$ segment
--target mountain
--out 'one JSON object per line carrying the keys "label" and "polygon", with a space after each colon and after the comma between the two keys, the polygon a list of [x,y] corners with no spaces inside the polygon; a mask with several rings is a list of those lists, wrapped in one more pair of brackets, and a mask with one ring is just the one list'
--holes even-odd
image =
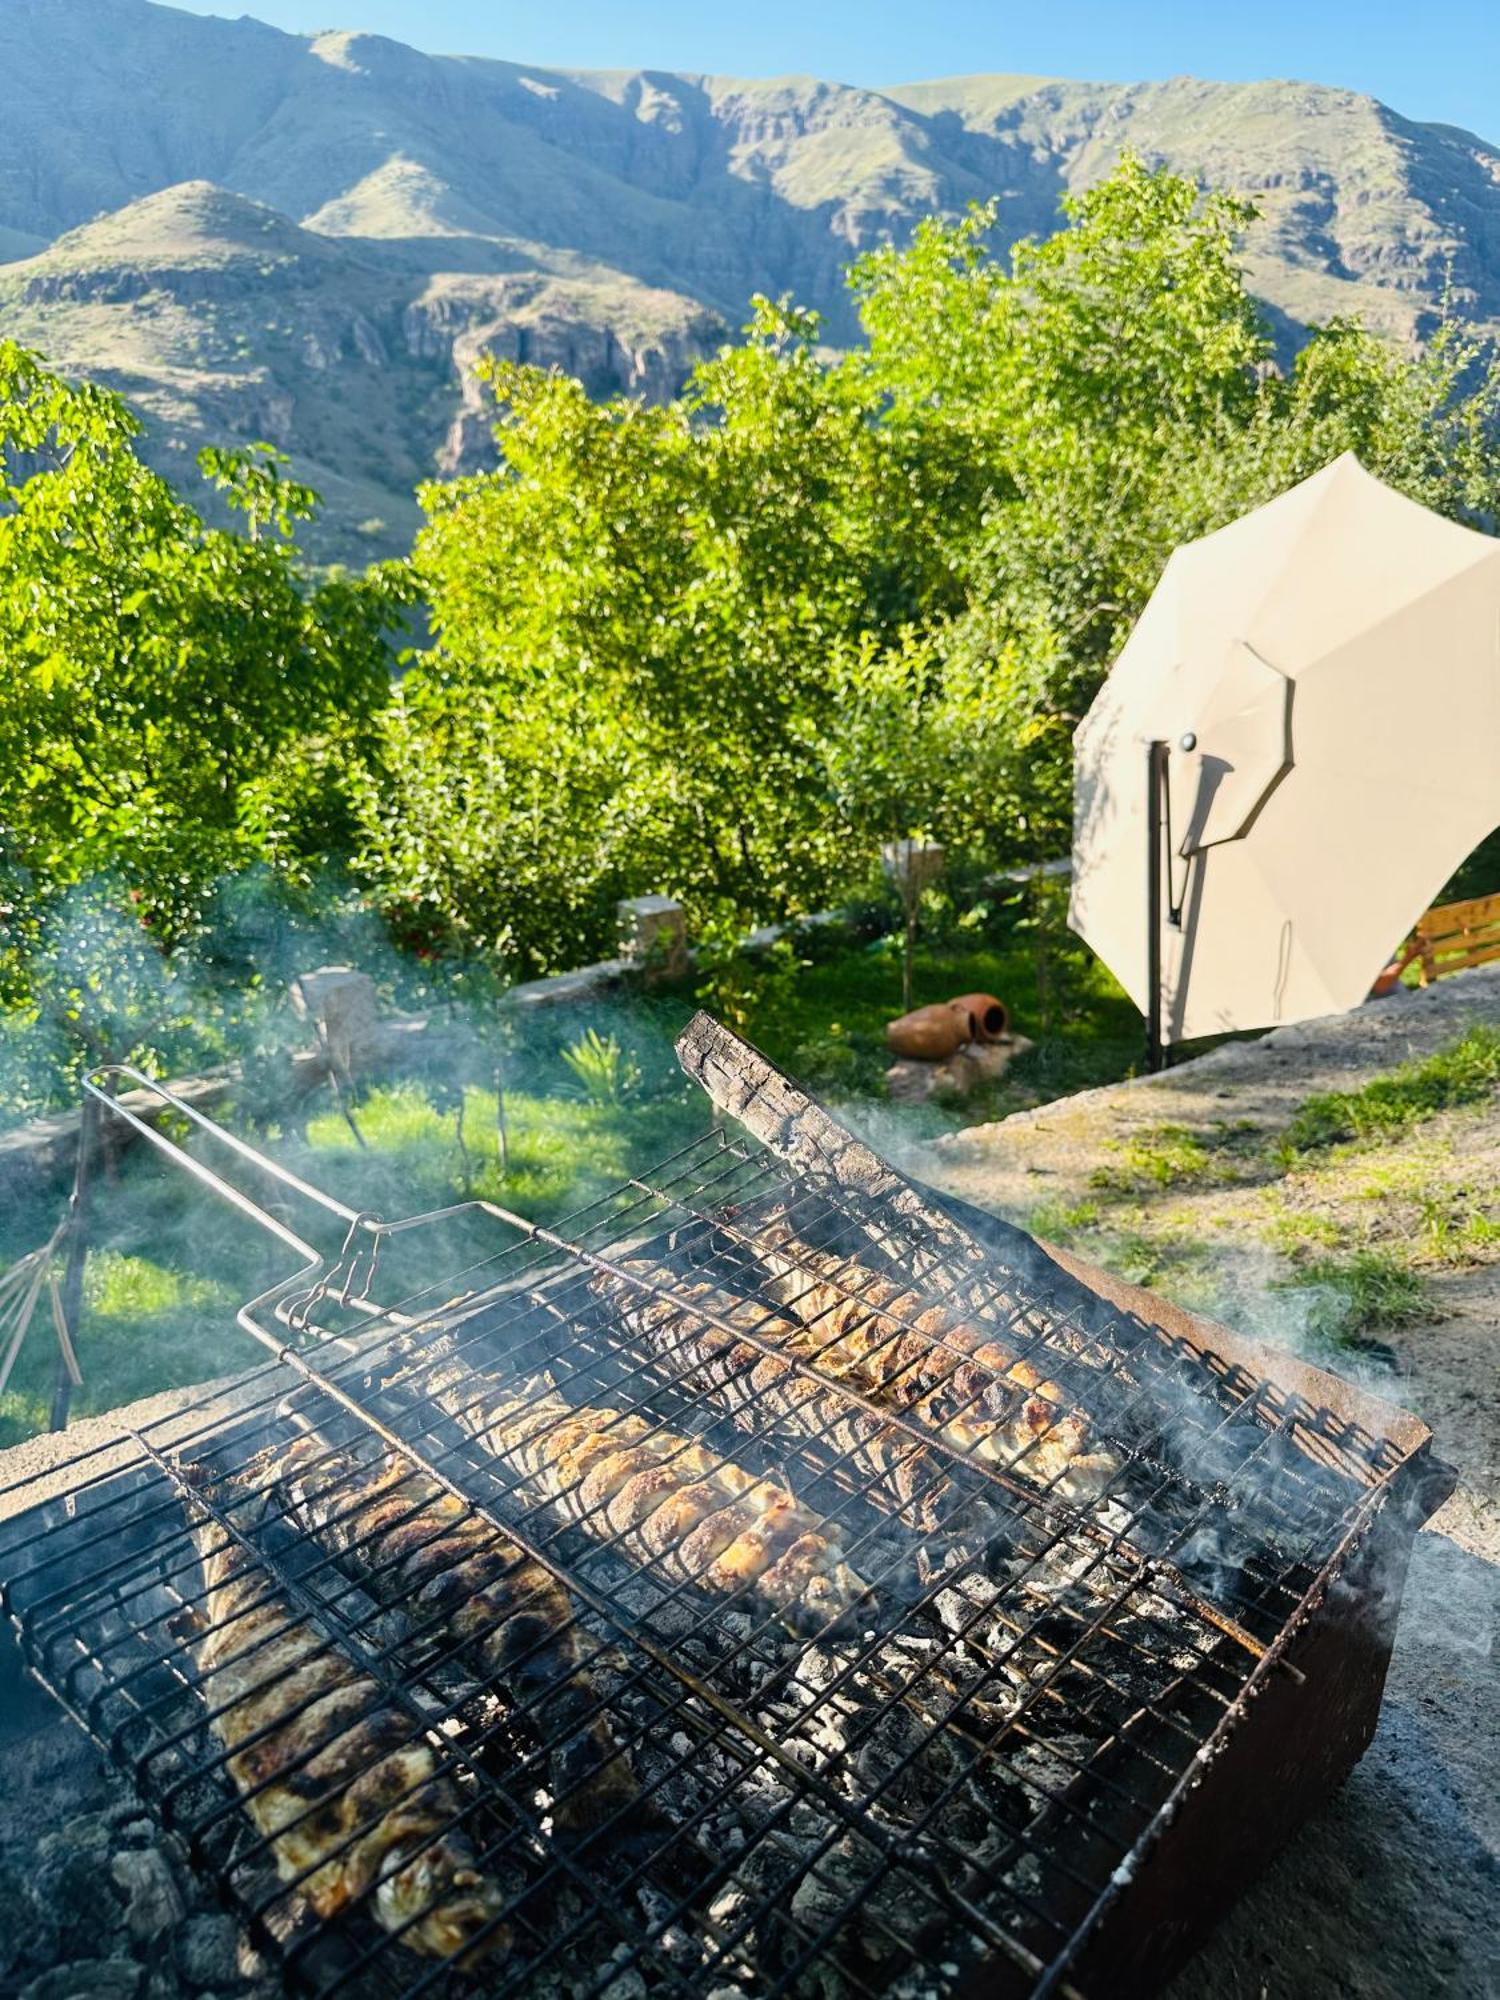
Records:
{"label": "mountain", "polygon": [[921,214],[998,195],[1003,240],[1054,228],[1060,198],[1105,174],[1124,148],[1250,196],[1262,211],[1246,242],[1247,271],[1287,347],[1310,321],[1351,312],[1407,341],[1429,329],[1445,289],[1474,321],[1500,330],[1500,149],[1454,128],[1414,123],[1359,93],[1294,82],[1106,84],[981,75],[874,92],[803,77],[750,81],[659,72],[576,72],[422,53],[370,34],[289,35],[254,21],[194,16],[144,0],[2,0],[0,54],[8,89],[0,136],[0,330],[122,390],[148,419],[148,454],[186,482],[200,442],[267,437],[292,452],[297,471],[328,496],[321,552],[355,558],[403,543],[416,517],[410,490],[418,480],[493,462],[487,415],[467,371],[484,348],[571,369],[595,391],[669,395],[691,364],[743,320],[750,293],[791,291],[823,312],[834,343],[854,332],[841,271],[859,249],[907,234]]}

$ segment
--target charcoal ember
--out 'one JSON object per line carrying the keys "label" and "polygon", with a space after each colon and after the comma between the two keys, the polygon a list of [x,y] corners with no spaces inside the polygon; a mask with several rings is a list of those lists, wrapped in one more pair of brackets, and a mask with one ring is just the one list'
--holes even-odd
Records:
{"label": "charcoal ember", "polygon": [[1036,1801],[1004,1768],[992,1760],[986,1759],[967,1777],[959,1795],[959,1802],[972,1802],[977,1821],[976,1836],[997,1846],[1008,1843],[1013,1833],[1024,1830],[1036,1815]]}
{"label": "charcoal ember", "polygon": [[109,1869],[110,1831],[105,1813],[79,1815],[55,1832],[41,1836],[30,1880],[30,1894],[37,1915],[44,1924],[55,1927],[60,1938],[82,1957],[108,1961],[118,1941],[122,1897],[113,1884]]}
{"label": "charcoal ember", "polygon": [[1044,1895],[1045,1883],[1044,1872],[1037,1856],[1029,1852],[1020,1857],[1006,1872],[1005,1881],[1027,1899],[1033,1901]]}
{"label": "charcoal ember", "polygon": [[0,1982],[18,1964],[27,1945],[36,1943],[34,1914],[26,1878],[17,1862],[0,1855]]}
{"label": "charcoal ember", "polygon": [[653,1933],[655,1950],[676,1966],[684,1969],[702,1963],[703,1945],[682,1923],[672,1920],[671,1913],[676,1906],[672,1898],[650,1884],[642,1884],[637,1891],[638,1902],[648,1929]]}
{"label": "charcoal ember", "polygon": [[239,1977],[238,1960],[239,1933],[233,1918],[219,1913],[203,1913],[189,1918],[181,1927],[174,1940],[177,1965],[185,1981],[196,1988],[214,1988],[237,1985]]}
{"label": "charcoal ember", "polygon": [[113,1957],[83,1959],[50,1968],[21,1989],[19,2000],[136,2000],[144,1981],[144,1968],[133,1959]]}
{"label": "charcoal ember", "polygon": [[809,1645],[799,1659],[796,1672],[787,1684],[798,1698],[808,1702],[814,1701],[845,1669],[846,1661],[831,1649],[817,1645]]}
{"label": "charcoal ember", "polygon": [[114,1855],[110,1866],[111,1878],[126,1896],[125,1922],[132,1938],[142,1944],[182,1920],[186,1909],[174,1875],[162,1851],[156,1847],[122,1850]]}
{"label": "charcoal ember", "polygon": [[1032,1788],[1042,1797],[1061,1794],[1076,1776],[1076,1765],[1065,1760],[1071,1756],[1078,1764],[1085,1763],[1092,1753],[1093,1745],[1072,1735],[1061,1733],[1046,1744],[1032,1738],[1017,1746],[1010,1759],[1012,1773],[1018,1781]]}
{"label": "charcoal ember", "polygon": [[[616,1977],[608,1978],[607,1968],[601,1977],[609,1979],[600,1992],[600,2000],[646,2000],[647,1986],[641,1971],[633,1965],[624,1965]],[[630,1947],[621,1943],[613,1954],[614,1962],[618,1963],[630,1957]]]}
{"label": "charcoal ember", "polygon": [[[792,1894],[790,1908],[794,1918],[813,1933],[836,1921],[852,1899],[858,1896],[867,1884],[879,1861],[870,1844],[851,1833],[842,1837],[805,1871]],[[865,1942],[889,1949],[888,1934],[882,1929]],[[887,1904],[886,1885],[882,1885],[882,1908]]]}
{"label": "charcoal ember", "polygon": [[946,1629],[956,1637],[978,1633],[984,1612],[993,1606],[999,1594],[999,1586],[988,1576],[971,1571],[936,1591],[932,1600],[932,1608]]}
{"label": "charcoal ember", "polygon": [[951,1751],[939,1740],[924,1742],[930,1730],[908,1706],[896,1706],[883,1711],[866,1730],[853,1758],[855,1772],[868,1797],[878,1798],[884,1810],[916,1811],[933,1800],[950,1775]]}

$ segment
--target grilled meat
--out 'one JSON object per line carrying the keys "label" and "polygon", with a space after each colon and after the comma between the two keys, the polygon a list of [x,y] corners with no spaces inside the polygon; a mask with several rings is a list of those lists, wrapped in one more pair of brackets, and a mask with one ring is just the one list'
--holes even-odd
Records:
{"label": "grilled meat", "polygon": [[486,1449],[516,1465],[533,1491],[601,1539],[614,1541],[637,1562],[665,1568],[681,1580],[734,1594],[749,1588],[796,1627],[821,1628],[842,1617],[867,1591],[846,1560],[835,1527],[826,1527],[783,1486],[725,1460],[697,1440],[638,1414],[597,1407],[573,1407],[543,1377],[506,1389],[490,1388],[475,1402],[473,1374],[452,1365],[430,1377],[429,1389]]}
{"label": "grilled meat", "polygon": [[772,1295],[791,1311],[816,1344],[817,1365],[876,1399],[890,1401],[932,1427],[957,1448],[1016,1470],[1074,1500],[1094,1498],[1120,1466],[1114,1453],[1090,1445],[1090,1425],[1059,1385],[1006,1345],[899,1279],[881,1274],[851,1257],[817,1247],[798,1234],[784,1216],[772,1216],[750,1238],[756,1253],[777,1280]]}
{"label": "grilled meat", "polygon": [[867,1498],[886,1507],[904,1523],[925,1533],[958,1526],[974,1496],[960,1497],[940,1456],[780,1357],[734,1337],[702,1315],[708,1311],[794,1353],[801,1328],[710,1283],[640,1263],[642,1275],[673,1286],[672,1298],[655,1296],[623,1278],[600,1275],[592,1283],[628,1327],[671,1366],[675,1380],[684,1369],[723,1406],[742,1430],[760,1434],[769,1419],[782,1419],[861,1486]]}
{"label": "grilled meat", "polygon": [[587,1673],[586,1648],[570,1598],[553,1574],[403,1455],[384,1449],[372,1458],[335,1448],[313,1433],[295,1441],[278,1463],[277,1480],[293,1515],[332,1549],[371,1595],[457,1646],[478,1677],[533,1705],[537,1728],[556,1748],[549,1763],[555,1825],[568,1832],[594,1826],[630,1801],[637,1789],[628,1759],[614,1742]]}
{"label": "grilled meat", "polygon": [[[822,1437],[840,1396],[799,1374],[793,1363],[814,1364],[820,1373],[928,1428],[956,1450],[1077,1500],[1095,1497],[1117,1466],[1112,1453],[1088,1448],[1088,1421],[1063,1401],[1063,1392],[1002,1346],[954,1324],[940,1309],[924,1308],[914,1292],[844,1260],[834,1260],[871,1288],[853,1300],[829,1280],[815,1278],[785,1254],[785,1241],[768,1227],[754,1243],[763,1260],[781,1264],[775,1295],[791,1316],[645,1258],[626,1259],[623,1270],[672,1292],[672,1298],[656,1297],[623,1278],[599,1277],[594,1287],[660,1349],[675,1349],[743,1419],[754,1409],[790,1417],[803,1429]],[[855,1462],[866,1468],[873,1452],[882,1473],[893,1456],[893,1443],[857,1426]],[[933,1491],[933,1469],[917,1461],[900,1484],[909,1488],[914,1477]],[[734,1325],[781,1352],[770,1356],[724,1330]],[[911,1310],[922,1313],[922,1332],[899,1323]]]}
{"label": "grilled meat", "polygon": [[276,1594],[265,1568],[191,1499],[186,1504],[207,1585],[196,1652],[213,1732],[229,1752],[228,1767],[250,1818],[269,1845],[282,1880],[295,1883],[320,1918],[331,1918],[363,1898],[380,1925],[423,1956],[460,1958],[467,1965],[510,1949],[511,1932],[499,1918],[506,1898],[498,1884],[483,1872],[460,1825],[463,1797],[417,1723],[389,1702],[377,1684]]}

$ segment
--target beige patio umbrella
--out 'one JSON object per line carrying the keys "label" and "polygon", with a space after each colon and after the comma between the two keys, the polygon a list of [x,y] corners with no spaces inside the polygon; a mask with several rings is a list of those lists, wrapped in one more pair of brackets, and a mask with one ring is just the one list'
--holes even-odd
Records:
{"label": "beige patio umbrella", "polygon": [[1350,455],[1213,535],[1178,549],[1076,736],[1074,868],[1070,920],[1144,1010],[1148,1007],[1148,760],[1151,741],[1166,743],[1161,958],[1163,1040],[1174,1041],[1314,1017],[1358,1004],[1400,940],[1470,850],[1500,822],[1500,541],[1453,524],[1385,487]]}

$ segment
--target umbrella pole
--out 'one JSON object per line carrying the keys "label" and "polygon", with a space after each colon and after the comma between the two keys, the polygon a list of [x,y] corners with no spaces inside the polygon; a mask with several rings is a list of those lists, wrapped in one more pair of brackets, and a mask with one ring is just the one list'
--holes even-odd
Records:
{"label": "umbrella pole", "polygon": [[1147,847],[1147,965],[1146,1066],[1149,1073],[1159,1072],[1163,1068],[1161,939],[1162,935],[1162,827],[1168,745],[1164,740],[1153,740],[1148,744]]}

